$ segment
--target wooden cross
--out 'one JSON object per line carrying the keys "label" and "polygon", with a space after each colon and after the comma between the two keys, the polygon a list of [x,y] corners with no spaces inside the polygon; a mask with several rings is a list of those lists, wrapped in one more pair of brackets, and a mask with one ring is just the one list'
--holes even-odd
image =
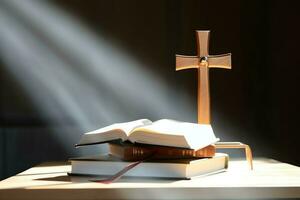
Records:
{"label": "wooden cross", "polygon": [[231,54],[213,55],[215,56],[209,55],[209,35],[210,31],[196,31],[197,43],[197,56],[192,56],[176,55],[176,71],[181,70],[187,69],[194,68],[198,69],[198,124],[210,124],[210,105],[209,82],[209,68],[218,68],[231,69]]}
{"label": "wooden cross", "polygon": [[[197,43],[197,56],[192,56],[176,55],[176,71],[181,70],[187,69],[194,68],[198,69],[198,124],[210,124],[210,106],[209,83],[209,68],[218,68],[231,69],[231,54],[214,55],[216,56],[209,55],[209,35],[210,31],[196,31]],[[252,156],[252,152],[249,146],[245,144],[238,142],[220,142],[215,144],[215,147],[220,149],[229,148],[244,148],[245,150],[246,158],[249,163],[251,169],[253,169]]]}

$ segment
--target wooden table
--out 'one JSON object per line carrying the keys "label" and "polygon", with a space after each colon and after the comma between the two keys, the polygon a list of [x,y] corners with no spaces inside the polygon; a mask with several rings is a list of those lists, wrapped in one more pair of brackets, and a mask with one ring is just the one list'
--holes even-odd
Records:
{"label": "wooden table", "polygon": [[46,163],[32,168],[0,182],[0,200],[13,199],[81,199],[270,199],[291,198],[300,199],[300,167],[275,161],[270,159],[256,159],[254,162],[254,171],[248,171],[246,161],[230,161],[230,166],[227,172],[195,178],[191,180],[180,180],[129,178],[122,178],[118,182],[111,184],[102,184],[89,182],[87,177],[69,177],[66,173],[70,171],[70,165],[66,163]]}

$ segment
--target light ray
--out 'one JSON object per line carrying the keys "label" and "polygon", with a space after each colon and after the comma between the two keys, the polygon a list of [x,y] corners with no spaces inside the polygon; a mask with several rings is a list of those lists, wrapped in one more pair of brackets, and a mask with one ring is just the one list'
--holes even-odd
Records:
{"label": "light ray", "polygon": [[[104,37],[97,36],[90,31],[81,23],[57,8],[44,1],[19,1],[11,0],[2,2],[0,13],[0,54],[7,66],[7,70],[18,80],[41,111],[48,119],[61,126],[78,126],[77,132],[72,129],[63,133],[59,127],[55,135],[66,149],[72,152],[70,147],[74,144],[82,132],[116,122],[133,120],[140,117],[151,118],[172,118],[183,119],[193,112],[189,104],[183,104],[177,105],[174,96],[176,89],[170,89],[164,79],[150,70],[150,66],[140,62],[123,49],[106,41]],[[189,95],[180,93],[182,100]]]}

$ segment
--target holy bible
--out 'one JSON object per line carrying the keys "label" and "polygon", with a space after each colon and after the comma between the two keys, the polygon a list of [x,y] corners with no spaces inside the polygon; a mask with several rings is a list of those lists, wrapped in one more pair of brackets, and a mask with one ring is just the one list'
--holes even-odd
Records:
{"label": "holy bible", "polygon": [[134,144],[126,142],[124,143],[109,143],[109,150],[110,154],[125,161],[135,161],[142,160],[146,159],[151,156],[151,159],[163,160],[164,159],[188,159],[207,158],[215,156],[216,149],[214,145],[210,145],[201,149],[197,150],[190,149],[184,148],[172,147],[152,145],[138,144]]}
{"label": "holy bible", "polygon": [[[215,136],[210,125],[205,125],[178,121],[167,119],[163,119],[153,122],[147,119],[142,119],[123,123],[118,123],[86,133],[82,136],[80,141],[77,146],[89,145],[103,143],[109,143],[109,153],[106,155],[99,155],[87,157],[75,158],[71,159],[72,170],[71,174],[82,175],[93,175],[112,176],[104,182],[110,182],[123,175],[130,176],[177,178],[188,178],[227,169],[228,157],[226,154],[216,154],[214,144],[219,140]],[[97,180],[102,182],[104,180]]]}
{"label": "holy bible", "polygon": [[201,149],[209,145],[216,143],[219,139],[215,137],[214,133],[211,126],[212,125],[190,123],[186,122],[174,121],[176,120],[163,119],[153,122],[147,119],[142,119],[138,120],[124,123],[118,123],[86,133],[82,136],[80,141],[77,146],[89,145],[94,144],[110,142],[118,140],[124,141],[128,141],[132,143],[140,143],[145,144],[165,146],[185,148],[192,149],[196,150]]}

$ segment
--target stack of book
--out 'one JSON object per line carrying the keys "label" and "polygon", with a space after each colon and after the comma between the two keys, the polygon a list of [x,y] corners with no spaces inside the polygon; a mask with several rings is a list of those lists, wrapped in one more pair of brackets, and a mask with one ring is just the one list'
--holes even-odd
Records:
{"label": "stack of book", "polygon": [[143,161],[129,171],[124,175],[129,176],[151,177],[172,178],[181,178],[188,179],[193,177],[225,170],[228,165],[228,155],[216,153],[214,144],[220,139],[216,138],[210,125],[203,125],[172,120],[164,119],[153,122],[147,119],[115,124],[93,131],[84,134],[77,146],[90,145],[104,143],[109,143],[109,153],[104,155],[97,155],[70,159],[72,167],[71,174],[80,175],[96,175],[113,176],[131,163],[137,161]]}

